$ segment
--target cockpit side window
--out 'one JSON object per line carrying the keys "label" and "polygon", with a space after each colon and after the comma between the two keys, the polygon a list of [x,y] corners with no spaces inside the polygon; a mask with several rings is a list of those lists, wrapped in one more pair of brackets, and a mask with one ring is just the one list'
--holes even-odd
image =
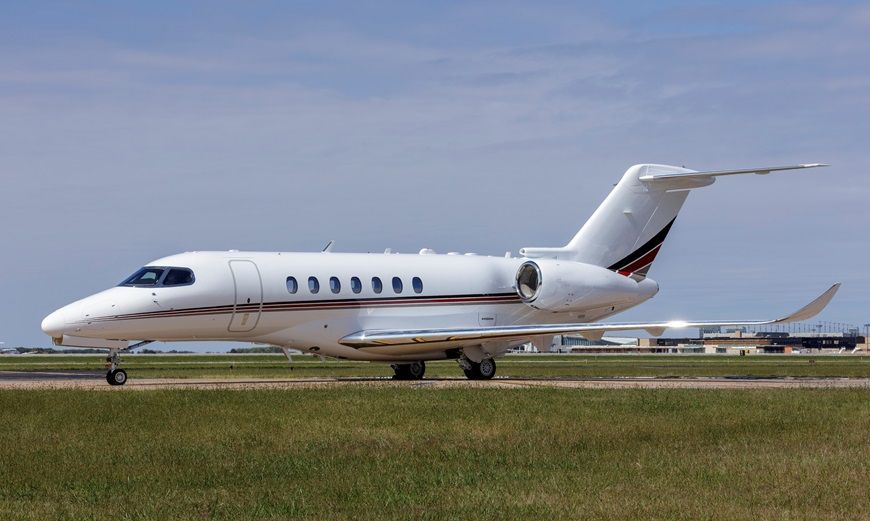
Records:
{"label": "cockpit side window", "polygon": [[165,268],[147,267],[143,267],[125,280],[119,286],[156,286],[166,269]]}
{"label": "cockpit side window", "polygon": [[185,268],[170,268],[168,272],[164,277],[162,284],[164,286],[176,286],[193,284],[194,280],[193,272],[189,269]]}

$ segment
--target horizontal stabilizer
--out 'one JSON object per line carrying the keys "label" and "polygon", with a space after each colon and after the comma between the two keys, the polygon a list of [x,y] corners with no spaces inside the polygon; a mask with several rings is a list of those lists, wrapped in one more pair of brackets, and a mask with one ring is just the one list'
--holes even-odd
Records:
{"label": "horizontal stabilizer", "polygon": [[536,336],[578,333],[584,336],[594,337],[612,331],[644,330],[661,334],[667,329],[672,328],[729,326],[753,326],[802,321],[812,318],[825,308],[839,289],[841,283],[836,283],[813,301],[793,313],[777,319],[769,320],[669,321],[665,322],[633,323],[581,323],[503,326],[468,328],[415,330],[380,330],[360,331],[342,338],[339,343],[356,348],[371,348],[373,352],[398,354],[402,351],[377,349],[383,348],[432,343],[450,347],[479,344],[485,342],[524,339]]}
{"label": "horizontal stabilizer", "polygon": [[794,170],[821,167],[829,166],[830,165],[819,163],[813,163],[788,166],[781,166],[731,170],[705,171],[672,172],[650,173],[638,177],[638,180],[646,182],[683,179],[697,179],[712,178],[722,176],[745,174],[753,174],[764,175],[777,171]]}

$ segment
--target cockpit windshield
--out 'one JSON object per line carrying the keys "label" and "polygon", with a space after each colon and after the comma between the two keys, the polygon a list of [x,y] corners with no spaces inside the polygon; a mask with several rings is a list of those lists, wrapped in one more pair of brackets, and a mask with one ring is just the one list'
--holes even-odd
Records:
{"label": "cockpit windshield", "polygon": [[123,286],[155,286],[157,285],[165,270],[164,268],[154,268],[146,267],[141,269],[123,281],[120,285]]}
{"label": "cockpit windshield", "polygon": [[195,279],[192,271],[188,268],[172,267],[143,267],[132,275],[119,284],[120,286],[141,287],[170,286],[192,285]]}

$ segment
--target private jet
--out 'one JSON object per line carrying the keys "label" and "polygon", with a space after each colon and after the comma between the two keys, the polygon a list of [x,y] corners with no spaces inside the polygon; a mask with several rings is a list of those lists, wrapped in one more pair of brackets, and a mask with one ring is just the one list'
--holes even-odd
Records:
{"label": "private jet", "polygon": [[452,253],[438,254],[427,248],[416,254],[332,252],[332,243],[323,251],[310,253],[217,251],[180,253],[150,262],[114,287],[69,304],[46,316],[40,327],[59,346],[108,349],[106,380],[113,385],[123,385],[128,379],[119,354],[154,341],[230,341],[266,344],[344,360],[361,360],[391,364],[397,379],[423,379],[426,361],[453,359],[469,379],[492,379],[496,373],[496,359],[515,347],[530,342],[547,347],[554,335],[575,334],[594,340],[611,331],[643,331],[658,337],[668,328],[757,325],[807,320],[823,310],[840,287],[837,283],[800,310],[778,319],[641,322],[622,323],[601,321],[646,301],[658,293],[659,284],[647,275],[690,191],[713,184],[719,177],[746,174],[763,174],[825,166],[813,164],[735,170],[699,171],[668,165],[642,164],[630,167],[605,200],[570,241],[562,247],[525,247],[517,255],[491,256]]}

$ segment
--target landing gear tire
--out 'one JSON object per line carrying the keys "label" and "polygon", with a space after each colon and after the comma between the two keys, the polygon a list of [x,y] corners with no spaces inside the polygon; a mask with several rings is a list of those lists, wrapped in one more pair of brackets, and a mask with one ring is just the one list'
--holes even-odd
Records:
{"label": "landing gear tire", "polygon": [[395,373],[393,379],[398,380],[418,380],[422,379],[425,373],[425,362],[421,361],[417,362],[413,362],[408,364],[393,364],[392,367]]}
{"label": "landing gear tire", "polygon": [[112,369],[107,372],[106,376],[107,382],[111,385],[124,385],[127,380],[127,373],[122,369]]}
{"label": "landing gear tire", "polygon": [[470,366],[470,368],[463,368],[463,371],[468,379],[473,380],[488,380],[494,378],[496,371],[496,362],[491,358],[485,358],[479,363],[468,360],[467,362]]}
{"label": "landing gear tire", "polygon": [[124,385],[127,380],[127,374],[124,370],[119,368],[121,360],[120,353],[118,350],[111,350],[106,360],[106,366],[108,370],[106,376],[107,382],[111,385]]}

